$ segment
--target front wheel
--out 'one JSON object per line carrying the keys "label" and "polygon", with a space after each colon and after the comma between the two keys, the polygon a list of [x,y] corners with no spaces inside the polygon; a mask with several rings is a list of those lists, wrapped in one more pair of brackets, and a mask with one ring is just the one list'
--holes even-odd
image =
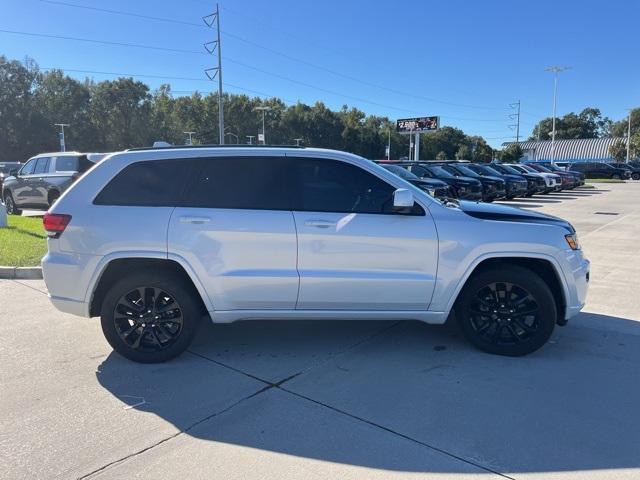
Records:
{"label": "front wheel", "polygon": [[544,345],[551,336],[557,320],[557,313],[554,298],[547,284],[536,274],[527,268],[506,265],[485,270],[472,276],[468,281],[456,302],[455,315],[462,331],[467,339],[479,349],[489,353],[510,356],[522,356],[535,351]]}
{"label": "front wheel", "polygon": [[179,355],[188,348],[196,332],[203,314],[197,298],[197,293],[179,277],[164,272],[146,271],[133,274],[117,282],[108,290],[101,308],[101,326],[106,339],[115,351],[128,359],[142,363],[155,363],[167,361]]}
{"label": "front wheel", "polygon": [[631,177],[634,180],[640,180],[640,173],[633,173]]}

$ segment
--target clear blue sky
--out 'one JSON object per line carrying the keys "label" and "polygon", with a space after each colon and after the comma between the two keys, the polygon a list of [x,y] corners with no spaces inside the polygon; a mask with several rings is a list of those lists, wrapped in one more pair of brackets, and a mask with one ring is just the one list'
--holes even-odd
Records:
{"label": "clear blue sky", "polygon": [[[221,0],[221,9],[224,80],[228,91],[255,95],[254,91],[283,98],[287,103],[323,101],[333,109],[345,104],[394,119],[420,114],[441,116],[443,124],[459,127],[469,134],[483,135],[495,147],[515,133],[509,129],[509,103],[522,100],[522,133],[527,137],[536,121],[551,114],[553,78],[543,68],[555,64],[573,67],[560,75],[558,115],[593,105],[615,120],[625,118],[627,107],[640,106],[640,61],[637,23],[640,18],[640,2],[635,0],[509,1],[483,1],[461,0],[398,2],[354,0],[295,1]],[[204,42],[215,38],[215,31],[204,27],[116,15],[84,8],[74,8],[60,3],[122,11],[198,24],[216,3],[203,0],[110,0],[1,0],[0,29],[138,44],[199,52]],[[212,91],[216,84],[204,80],[203,69],[214,65],[215,57],[200,54],[130,48],[0,33],[0,52],[11,58],[33,57],[42,67],[194,78],[202,81],[139,77],[152,87],[169,82],[177,92]],[[89,74],[98,81],[115,75]],[[67,71],[73,77],[84,78],[88,74]]]}

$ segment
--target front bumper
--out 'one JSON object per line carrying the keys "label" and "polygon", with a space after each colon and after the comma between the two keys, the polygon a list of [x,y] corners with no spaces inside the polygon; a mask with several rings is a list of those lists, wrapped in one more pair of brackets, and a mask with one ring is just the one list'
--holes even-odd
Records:
{"label": "front bumper", "polygon": [[567,281],[568,291],[568,295],[566,299],[565,321],[579,313],[585,305],[589,282],[590,268],[590,261],[584,257],[581,250],[573,251],[571,250],[566,252],[565,265],[565,276]]}

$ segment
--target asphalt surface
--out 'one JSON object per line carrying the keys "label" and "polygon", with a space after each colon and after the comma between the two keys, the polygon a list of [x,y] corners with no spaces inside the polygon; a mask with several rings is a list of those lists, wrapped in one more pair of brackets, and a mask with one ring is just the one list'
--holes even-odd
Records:
{"label": "asphalt surface", "polygon": [[621,184],[602,184],[596,189],[554,194],[506,203],[559,215],[574,223],[588,257],[592,260],[591,287],[586,311],[555,332],[549,345],[525,358],[505,358],[479,353],[461,339],[454,328],[430,326],[414,322],[248,322],[229,325],[205,325],[189,353],[162,365],[136,365],[113,353],[102,336],[98,320],[86,320],[57,312],[49,303],[43,281],[0,281],[0,479],[146,478],[163,479],[377,479],[397,478],[640,479],[640,308],[637,303],[640,272],[640,182]]}

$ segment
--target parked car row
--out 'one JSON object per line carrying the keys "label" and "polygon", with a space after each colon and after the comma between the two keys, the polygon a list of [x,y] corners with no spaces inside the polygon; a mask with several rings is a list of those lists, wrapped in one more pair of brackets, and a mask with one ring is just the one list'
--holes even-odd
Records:
{"label": "parked car row", "polygon": [[[381,165],[437,197],[489,202],[500,199],[512,199],[518,197],[529,197],[536,194],[543,194],[584,185],[585,175],[579,172],[562,169],[553,164],[534,163],[514,164],[493,163],[487,164],[462,161],[446,161],[442,162],[430,161],[378,161]],[[433,186],[435,181],[444,182],[449,188],[442,186],[436,191]]]}

